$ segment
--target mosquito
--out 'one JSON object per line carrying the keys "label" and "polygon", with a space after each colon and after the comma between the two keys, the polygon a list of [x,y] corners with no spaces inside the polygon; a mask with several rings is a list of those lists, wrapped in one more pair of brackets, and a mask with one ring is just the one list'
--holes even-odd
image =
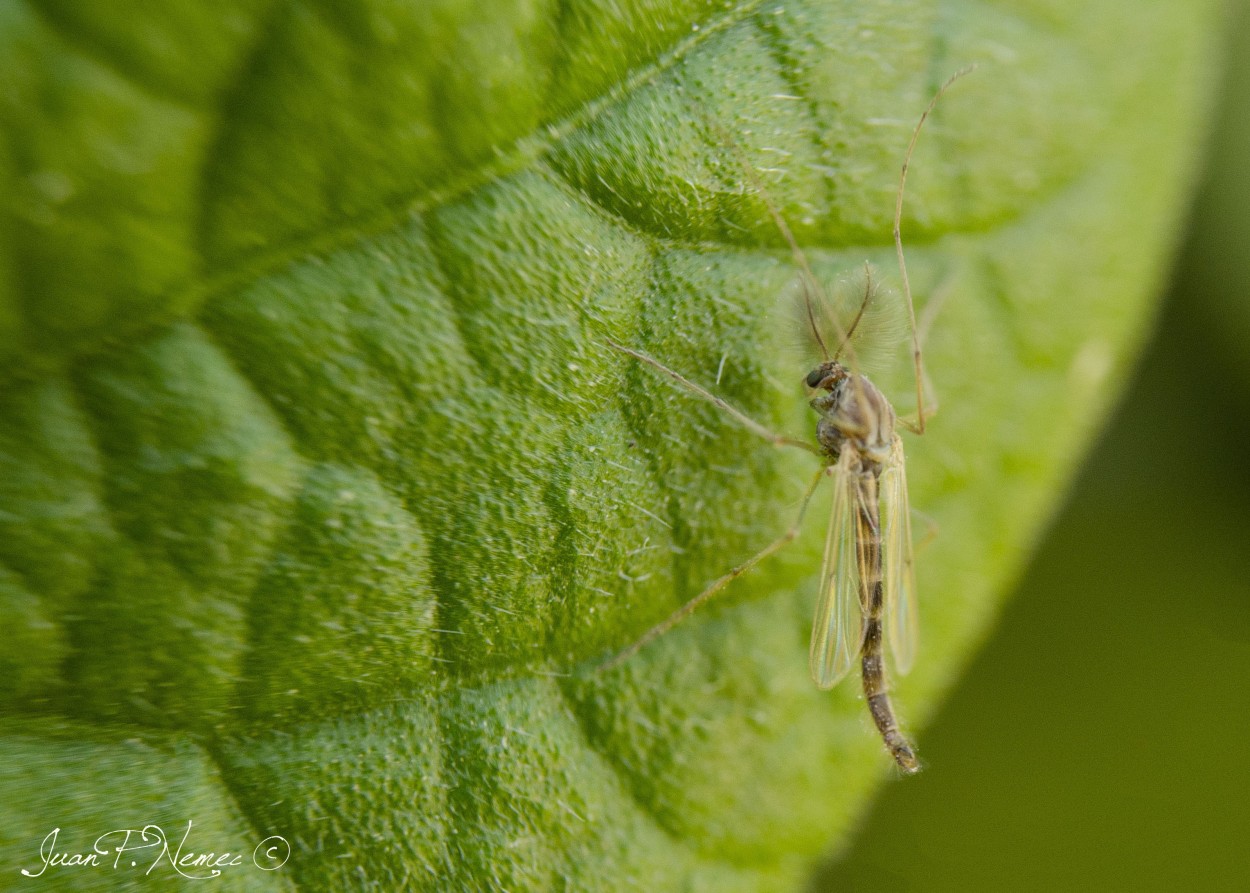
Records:
{"label": "mosquito", "polygon": [[824,360],[803,379],[807,388],[818,394],[808,402],[817,415],[815,444],[777,434],[701,386],[644,353],[611,341],[609,346],[652,367],[697,396],[719,407],[744,427],[777,446],[800,448],[818,456],[823,464],[806,489],[794,524],[777,540],[718,579],[598,669],[615,668],[676,625],[736,579],[798,537],[809,503],[823,478],[831,477],[834,490],[809,653],[810,672],[817,687],[828,690],[838,684],[859,660],[863,691],[873,721],[897,767],[910,775],[921,768],[913,747],[901,731],[889,698],[885,658],[887,642],[895,670],[905,675],[913,664],[918,649],[918,616],[904,447],[896,425],[923,436],[927,419],[937,409],[925,407],[921,343],[901,239],[901,222],[907,173],[921,130],[943,94],[975,65],[956,72],[936,91],[913,130],[900,171],[893,223],[893,239],[908,313],[917,404],[915,422],[897,415],[887,398],[869,378],[857,371],[851,340],[875,291],[870,267],[865,264],[866,284],[860,309],[845,332],[834,318],[838,347],[831,354],[816,323],[815,297],[820,295],[820,285],[777,207],[760,191],[799,268],[808,322]]}

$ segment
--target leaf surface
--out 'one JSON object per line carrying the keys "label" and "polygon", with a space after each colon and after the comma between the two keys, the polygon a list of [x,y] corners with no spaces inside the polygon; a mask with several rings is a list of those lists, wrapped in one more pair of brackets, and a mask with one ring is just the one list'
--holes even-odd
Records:
{"label": "leaf surface", "polygon": [[[105,829],[196,820],[217,850],[283,834],[294,851],[281,873],[234,873],[239,889],[777,890],[798,884],[811,860],[848,828],[888,768],[852,685],[817,693],[804,661],[821,530],[609,677],[583,673],[787,527],[811,461],[780,454],[605,344],[607,338],[645,350],[764,421],[797,434],[812,430],[800,382],[808,367],[791,339],[797,274],[744,159],[830,283],[870,262],[891,276],[890,223],[898,165],[913,125],[938,82],[970,60],[983,65],[944,100],[915,154],[904,226],[918,301],[947,292],[925,351],[943,406],[927,437],[907,444],[912,501],[940,530],[917,557],[923,642],[914,672],[895,689],[899,711],[918,729],[979,640],[1112,398],[1146,327],[1186,189],[1209,86],[1216,3],[1149,9],[1116,1],[1032,5],[638,2],[247,3],[82,6],[55,0],[0,4],[0,602],[2,707],[0,845],[6,870],[35,866],[41,838],[57,825],[81,852]],[[907,412],[906,345],[879,380]],[[114,890],[118,876],[60,871],[53,884]]]}

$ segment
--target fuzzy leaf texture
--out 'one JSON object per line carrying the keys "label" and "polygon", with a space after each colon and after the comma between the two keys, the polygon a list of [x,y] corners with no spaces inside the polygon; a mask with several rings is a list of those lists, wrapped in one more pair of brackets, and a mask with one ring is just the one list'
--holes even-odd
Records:
{"label": "fuzzy leaf texture", "polygon": [[[897,171],[912,127],[937,83],[970,61],[982,65],[941,104],[915,155],[904,224],[918,305],[945,293],[925,349],[941,409],[926,437],[907,439],[912,502],[938,530],[918,556],[923,640],[915,671],[894,686],[899,715],[917,732],[980,639],[1114,395],[1148,324],[1188,187],[1212,79],[1219,5],[1040,0],[1028,4],[539,0],[120,2],[2,0],[0,33],[0,887],[18,886],[54,826],[64,850],[83,853],[105,831],[158,824],[175,837],[193,820],[192,849],[249,853],[214,890],[774,891],[799,887],[813,859],[844,836],[890,767],[852,682],[823,694],[807,678],[806,649],[826,500],[797,544],[614,673],[585,672],[789,525],[813,460],[774,449],[603,343],[609,338],[648,351],[769,424],[808,438],[803,354],[792,346],[797,273],[759,189],[780,207],[822,278],[835,283],[870,261],[883,279],[882,302],[900,301],[889,233]],[[139,868],[49,868],[39,889],[189,889],[199,882]],[[905,340],[895,336],[880,378],[902,413],[911,407]],[[291,860],[272,874],[251,866],[251,847],[271,833],[291,841]]]}

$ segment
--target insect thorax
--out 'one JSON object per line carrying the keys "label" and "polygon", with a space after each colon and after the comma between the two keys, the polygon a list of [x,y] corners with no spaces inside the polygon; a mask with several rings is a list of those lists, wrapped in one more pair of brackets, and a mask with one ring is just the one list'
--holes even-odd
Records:
{"label": "insect thorax", "polygon": [[887,399],[869,379],[861,374],[847,374],[821,384],[829,392],[810,401],[810,405],[818,412],[817,435],[818,442],[831,458],[838,458],[845,446],[850,443],[863,458],[867,466],[879,466],[888,458],[894,434],[895,414]]}

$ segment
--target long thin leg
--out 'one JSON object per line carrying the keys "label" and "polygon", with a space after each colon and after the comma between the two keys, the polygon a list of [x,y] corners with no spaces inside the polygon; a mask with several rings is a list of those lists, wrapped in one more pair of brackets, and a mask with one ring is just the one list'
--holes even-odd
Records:
{"label": "long thin leg", "polygon": [[922,346],[927,343],[929,334],[936,319],[950,295],[954,291],[955,277],[955,270],[948,270],[946,274],[933,290],[918,319],[917,341]]}
{"label": "long thin leg", "polygon": [[661,622],[649,630],[633,643],[597,668],[595,672],[601,672],[618,667],[658,637],[666,633],[721,591],[731,582],[748,571],[795,539],[800,531],[807,508],[821,480],[828,472],[828,468],[822,468],[815,476],[805,492],[795,523],[779,538],[749,559],[723,575]]}
{"label": "long thin leg", "polygon": [[918,418],[915,433],[923,434],[925,429],[926,411],[921,380],[922,374],[920,339],[901,239],[901,222],[906,179],[911,159],[923,125],[946,90],[957,80],[975,69],[976,65],[970,65],[958,71],[942,84],[921,116],[914,130],[902,164],[897,192],[893,231],[893,237],[904,290],[912,333],[914,372],[916,386]]}
{"label": "long thin leg", "polygon": [[696,395],[720,408],[753,433],[765,440],[778,446],[796,447],[819,456],[822,452],[813,445],[803,441],[775,433],[725,401],[646,354],[605,338],[605,343],[612,348],[631,356],[658,370]]}
{"label": "long thin leg", "polygon": [[926,531],[924,535],[915,545],[914,552],[918,554],[925,549],[938,537],[940,530],[940,525],[933,517],[915,508],[911,508],[911,514],[923,521],[926,526]]}
{"label": "long thin leg", "polygon": [[[926,343],[933,324],[949,296],[953,292],[955,279],[953,273],[948,273],[933,291],[918,320],[917,343],[922,348]],[[922,363],[920,370],[920,381],[925,393],[928,397],[924,410],[924,417],[926,421],[937,415],[940,405],[936,391]],[[898,422],[911,432],[917,434],[924,434],[923,426],[919,425],[919,413],[905,417],[899,417]]]}

